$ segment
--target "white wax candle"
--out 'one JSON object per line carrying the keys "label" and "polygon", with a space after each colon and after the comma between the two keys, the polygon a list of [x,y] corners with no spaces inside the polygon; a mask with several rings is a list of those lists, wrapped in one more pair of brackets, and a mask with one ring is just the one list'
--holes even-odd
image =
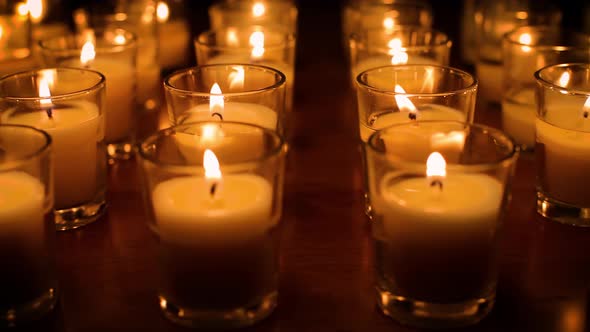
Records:
{"label": "white wax candle", "polygon": [[152,192],[152,200],[160,238],[166,243],[190,246],[208,245],[217,245],[221,246],[258,237],[273,227],[279,221],[271,219],[272,193],[272,186],[268,181],[261,177],[254,175],[238,174],[224,175],[220,183],[220,189],[212,196],[210,191],[211,187],[211,181],[199,176],[176,178],[159,183]]}
{"label": "white wax candle", "polygon": [[503,197],[503,191],[501,183],[497,180],[489,176],[481,174],[451,174],[441,180],[443,184],[442,189],[436,186],[431,186],[431,181],[425,177],[405,178],[400,178],[400,174],[390,174],[386,175],[380,185],[380,195],[372,195],[376,212],[383,216],[383,225],[386,236],[393,236],[403,229],[405,234],[409,232],[416,235],[415,241],[419,242],[426,238],[432,239],[431,235],[423,238],[420,234],[434,234],[442,241],[455,237],[467,238],[471,236],[487,238],[492,236],[492,231],[497,223]]}
{"label": "white wax candle", "polygon": [[59,209],[74,207],[82,203],[88,202],[96,197],[98,182],[98,145],[103,139],[102,117],[100,117],[97,106],[88,102],[80,101],[54,109],[50,118],[45,110],[24,113],[5,112],[1,122],[9,124],[19,124],[32,126],[46,131],[52,137],[52,150],[54,162],[54,185],[55,207]]}
{"label": "white wax candle", "polygon": [[[44,185],[34,177],[24,172],[16,171],[10,171],[8,172],[0,172],[0,229],[1,237],[7,237],[16,238],[26,242],[34,247],[38,247],[43,243],[44,233],[44,208],[43,208],[45,196],[44,189]],[[22,250],[22,248],[15,248],[15,250]]]}
{"label": "white wax candle", "polygon": [[[224,121],[242,122],[257,125],[272,130],[277,130],[277,113],[272,109],[262,105],[250,103],[232,102],[226,102],[221,113]],[[221,119],[217,116],[212,116],[209,104],[202,104],[196,106],[179,116],[177,123],[179,124],[198,121],[217,121]]]}
{"label": "white wax candle", "polygon": [[[536,131],[538,155],[540,156],[539,179],[543,191],[552,198],[581,207],[590,207],[590,159],[590,119],[581,117],[581,106],[574,108],[565,106],[557,112],[547,112],[547,122],[536,118]],[[577,129],[565,129],[561,127]],[[552,124],[557,123],[559,127]]]}
{"label": "white wax candle", "polygon": [[508,93],[502,100],[502,123],[504,131],[514,138],[517,143],[530,148],[534,147],[535,143],[535,126],[536,110],[535,93],[534,89],[524,89],[515,93]]}
{"label": "white wax candle", "polygon": [[[353,86],[356,86],[356,79],[359,74],[367,70],[374,68],[385,66],[392,65],[392,55],[381,54],[383,55],[377,55],[371,56],[361,60],[353,67],[351,71]],[[406,64],[413,64],[436,65],[442,65],[434,59],[422,56],[412,54],[408,54],[408,60]],[[392,83],[390,80],[384,84]]]}
{"label": "white wax candle", "polygon": [[[371,117],[372,124],[360,124],[360,134],[362,142],[367,142],[371,134],[378,130],[392,125],[406,123],[410,122],[409,112],[401,111],[403,112],[384,112]],[[440,105],[428,104],[417,106],[418,111],[417,116],[417,121],[436,120],[444,120],[464,122],[466,121],[466,116],[459,110]]]}
{"label": "white wax candle", "polygon": [[84,64],[78,60],[67,62],[63,65],[65,65],[96,70],[104,75],[106,79],[106,96],[105,119],[106,123],[105,130],[105,139],[107,143],[112,143],[124,140],[130,137],[132,133],[132,129],[135,125],[134,121],[135,103],[135,69],[132,64],[103,57],[99,57]]}
{"label": "white wax candle", "polygon": [[189,52],[189,48],[191,39],[190,34],[190,30],[188,24],[185,20],[173,20],[158,24],[159,61],[161,68],[172,68],[180,66],[188,62],[187,59]]}
{"label": "white wax candle", "polygon": [[478,61],[475,67],[476,71],[476,75],[479,81],[478,93],[480,97],[486,101],[496,102],[500,102],[503,91],[503,67],[502,63],[495,63],[482,61]]}

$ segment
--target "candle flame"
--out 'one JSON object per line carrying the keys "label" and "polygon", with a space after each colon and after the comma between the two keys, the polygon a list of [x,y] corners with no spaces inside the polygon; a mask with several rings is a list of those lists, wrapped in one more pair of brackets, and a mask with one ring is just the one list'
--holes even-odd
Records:
{"label": "candle flame", "polygon": [[123,33],[119,33],[115,35],[114,40],[113,40],[115,44],[120,45],[124,45],[126,42],[126,38]]}
{"label": "candle flame", "polygon": [[264,15],[266,11],[265,5],[264,4],[260,2],[256,2],[252,7],[252,16],[258,18]]}
{"label": "candle flame", "polygon": [[94,45],[91,40],[87,41],[86,41],[82,48],[80,58],[81,64],[85,65],[89,62],[95,59],[96,54]]}
{"label": "candle flame", "polygon": [[230,46],[238,46],[239,42],[236,28],[231,27],[227,29],[226,41],[229,47]]}
{"label": "candle flame", "polygon": [[[54,81],[54,70],[42,70],[39,77],[37,82],[38,88],[39,97],[51,97],[50,89],[50,85],[53,85]],[[52,102],[50,98],[41,98],[40,101],[41,106],[51,106]]]}
{"label": "candle flame", "polygon": [[201,138],[201,142],[213,142],[218,135],[219,137],[219,130],[217,125],[211,124],[206,124],[202,126]]}
{"label": "candle flame", "polygon": [[429,178],[436,177],[446,177],[446,162],[443,156],[438,152],[434,152],[429,155],[426,164],[427,168],[426,173]]}
{"label": "candle flame", "polygon": [[205,179],[221,179],[222,175],[219,162],[216,156],[212,150],[206,149],[203,156],[203,165],[205,172]]}
{"label": "candle flame", "polygon": [[169,18],[170,12],[169,8],[166,2],[162,1],[157,2],[156,12],[157,20],[159,23],[163,23],[167,22]]}
{"label": "candle flame", "polygon": [[399,94],[395,94],[394,97],[398,106],[401,112],[402,111],[406,111],[413,115],[415,117],[417,114],[417,109],[410,99],[405,96],[400,94],[405,94],[406,92],[405,91],[400,85],[396,84],[395,87],[395,92]]}
{"label": "candle flame", "polygon": [[[524,33],[519,36],[519,43],[525,45],[531,45],[532,43],[532,36],[528,33]],[[522,51],[527,53],[531,51],[531,48],[528,46],[521,46]]]}
{"label": "candle flame", "polygon": [[255,31],[250,35],[249,40],[250,46],[252,46],[251,57],[255,59],[259,59],[263,56],[265,51],[264,47],[265,39],[264,33],[261,31]]}
{"label": "candle flame", "polygon": [[221,115],[222,112],[223,114],[224,106],[224,99],[220,86],[216,83],[214,83],[210,90],[210,100],[209,105],[210,111],[212,115],[217,114]]}
{"label": "candle flame", "polygon": [[229,85],[230,90],[240,89],[240,90],[244,88],[245,72],[243,66],[232,66],[232,71],[229,75],[230,84]]}
{"label": "candle flame", "polygon": [[395,25],[395,21],[394,19],[390,17],[385,17],[383,21],[383,25],[384,29],[389,30],[387,31],[393,30],[393,29]]}
{"label": "candle flame", "polygon": [[567,72],[563,72],[558,81],[560,87],[564,87],[565,88],[569,84],[570,78],[570,73],[566,71]]}
{"label": "candle flame", "polygon": [[585,102],[583,107],[582,114],[583,118],[588,119],[590,115],[590,97],[588,97]]}
{"label": "candle flame", "polygon": [[16,13],[20,16],[27,16],[29,13],[29,9],[27,3],[21,3],[18,3],[15,8]]}
{"label": "candle flame", "polygon": [[43,1],[41,0],[27,0],[26,6],[30,15],[32,23],[36,23],[40,22],[43,15]]}
{"label": "candle flame", "polygon": [[388,54],[392,56],[391,61],[391,65],[406,64],[408,61],[408,55],[405,51],[405,48],[402,47],[402,43],[400,39],[398,38],[393,38],[388,42],[388,46],[389,48]]}

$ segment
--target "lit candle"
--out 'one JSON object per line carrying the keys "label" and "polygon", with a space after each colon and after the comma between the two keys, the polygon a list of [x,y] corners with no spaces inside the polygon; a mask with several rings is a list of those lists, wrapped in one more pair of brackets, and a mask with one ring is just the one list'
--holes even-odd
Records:
{"label": "lit candle", "polygon": [[[106,78],[107,82],[106,93],[105,122],[106,120],[105,135],[105,139],[107,143],[112,143],[121,141],[130,138],[134,126],[135,90],[135,69],[132,63],[115,59],[111,59],[107,56],[99,56],[97,59],[94,44],[90,39],[82,47],[79,60],[70,61],[63,64],[67,66],[81,67],[95,70],[102,73]],[[125,39],[121,41],[125,44]]]}
{"label": "lit candle", "polygon": [[447,172],[445,160],[440,153],[434,152],[428,157],[426,175],[398,172],[386,174],[371,196],[376,215],[374,233],[377,243],[377,256],[380,261],[380,274],[386,278],[382,282],[395,284],[396,295],[407,296],[413,300],[443,303],[478,298],[494,289],[493,253],[495,233],[503,199],[503,188],[501,182],[486,174]]}
{"label": "lit candle", "polygon": [[52,151],[54,158],[54,186],[55,208],[60,209],[73,207],[93,200],[97,194],[99,183],[99,173],[97,169],[98,145],[103,139],[102,126],[102,118],[96,105],[82,101],[54,104],[50,97],[51,96],[49,87],[53,77],[53,70],[45,70],[43,76],[38,80],[39,96],[48,98],[40,99],[39,110],[28,112],[22,112],[17,109],[9,110],[3,113],[3,117],[0,122],[8,124],[21,124],[35,127],[45,131],[52,137]]}
{"label": "lit candle", "polygon": [[590,181],[590,96],[581,107],[579,103],[558,104],[559,109],[548,109],[543,120],[536,118],[536,135],[537,143],[536,147],[540,164],[538,168],[541,189],[552,198],[570,204],[580,207],[590,207]]}
{"label": "lit candle", "polygon": [[272,245],[274,239],[272,231],[279,221],[272,218],[272,186],[266,179],[254,174],[223,174],[214,153],[207,149],[203,156],[204,176],[185,176],[163,181],[155,186],[152,193],[153,208],[161,242],[161,257],[164,279],[162,294],[168,301],[180,306],[205,310],[233,309],[244,306],[265,296],[275,287],[274,274],[276,263]]}
{"label": "lit candle", "polygon": [[166,1],[159,1],[156,8],[157,20],[159,25],[158,28],[159,62],[161,67],[166,68],[173,68],[186,63],[189,55],[189,48],[191,39],[189,26],[187,21],[179,18],[170,20],[170,9]]}

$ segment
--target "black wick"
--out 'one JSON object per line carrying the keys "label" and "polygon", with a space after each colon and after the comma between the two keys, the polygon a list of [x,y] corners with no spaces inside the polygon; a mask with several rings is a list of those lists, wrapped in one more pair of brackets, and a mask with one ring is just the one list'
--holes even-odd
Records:
{"label": "black wick", "polygon": [[47,108],[46,111],[47,114],[50,119],[52,118],[52,108],[50,107],[51,108]]}
{"label": "black wick", "polygon": [[588,118],[589,116],[589,112],[588,111],[584,111],[583,116],[584,118]]}
{"label": "black wick", "polygon": [[408,116],[410,120],[416,120],[417,118],[417,116],[415,112],[409,112],[409,115]]}
{"label": "black wick", "polygon": [[215,112],[210,115],[213,117],[218,116],[221,121],[223,121],[223,117],[220,113],[216,112]]}
{"label": "black wick", "polygon": [[214,196],[217,188],[217,182],[215,182],[211,185],[210,190],[210,195],[213,196]]}
{"label": "black wick", "polygon": [[435,179],[437,180],[433,180],[430,185],[431,187],[438,186],[441,191],[443,190],[443,184],[441,180]]}

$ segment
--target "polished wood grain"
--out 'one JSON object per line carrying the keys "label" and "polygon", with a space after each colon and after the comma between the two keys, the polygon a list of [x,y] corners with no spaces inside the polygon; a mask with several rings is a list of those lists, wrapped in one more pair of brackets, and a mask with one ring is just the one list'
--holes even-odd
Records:
{"label": "polished wood grain", "polygon": [[[279,306],[271,317],[246,331],[414,331],[382,315],[376,308],[373,287],[373,265],[369,223],[363,213],[361,167],[357,142],[358,125],[354,97],[348,85],[348,75],[339,37],[338,9],[318,9],[301,13],[296,86],[296,110],[290,119],[292,134],[285,191],[281,257]],[[179,331],[186,330],[170,323],[160,314],[156,299],[156,240],[148,229],[135,162],[131,161],[109,166],[108,214],[103,219],[82,229],[57,233],[57,263],[61,288],[60,304],[53,313],[39,322],[23,327],[27,331]],[[500,258],[501,268],[497,303],[491,315],[479,324],[463,331],[552,331],[575,332],[588,330],[588,289],[590,278],[590,232],[585,229],[570,227],[545,220],[534,212],[534,164],[532,156],[524,156],[519,160],[510,207],[504,223]],[[498,126],[498,110],[478,104],[477,121]]]}

